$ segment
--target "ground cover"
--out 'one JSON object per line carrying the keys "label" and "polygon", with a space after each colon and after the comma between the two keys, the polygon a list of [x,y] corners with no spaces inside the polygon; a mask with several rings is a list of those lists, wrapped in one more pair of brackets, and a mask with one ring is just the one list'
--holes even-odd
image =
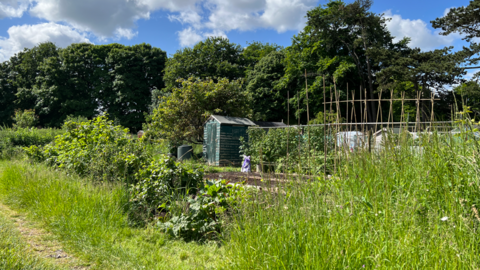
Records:
{"label": "ground cover", "polygon": [[75,176],[69,176],[61,172],[56,172],[42,165],[34,165],[22,162],[4,161],[3,171],[0,177],[0,199],[7,205],[13,209],[26,214],[28,218],[39,222],[47,230],[58,238],[67,253],[73,254],[82,260],[90,263],[90,269],[218,269],[223,251],[215,243],[209,244],[186,243],[181,241],[172,241],[164,234],[152,227],[145,227],[137,228],[131,225],[127,216],[123,210],[128,200],[128,195],[120,185],[99,185]]}
{"label": "ground cover", "polygon": [[284,193],[260,193],[255,204],[251,204],[234,216],[230,224],[227,253],[233,268],[244,269],[268,268],[273,269],[451,269],[479,269],[479,229],[480,222],[478,207],[480,200],[480,176],[477,139],[473,137],[433,136],[422,138],[420,146],[413,148],[406,144],[387,146],[383,151],[360,151],[341,156],[342,162],[337,169],[337,173],[330,178],[311,181],[291,181],[281,185]]}

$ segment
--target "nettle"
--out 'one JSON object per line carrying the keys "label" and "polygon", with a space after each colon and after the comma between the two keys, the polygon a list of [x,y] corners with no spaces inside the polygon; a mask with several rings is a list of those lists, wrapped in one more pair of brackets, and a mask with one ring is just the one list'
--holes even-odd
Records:
{"label": "nettle", "polygon": [[164,155],[162,158],[151,161],[149,164],[143,166],[135,176],[138,182],[130,187],[131,201],[136,209],[143,209],[143,212],[152,212],[155,216],[160,212],[167,210],[167,205],[175,201],[184,199],[187,195],[195,195],[203,180],[203,171],[195,168],[189,168],[181,163],[176,161]]}
{"label": "nettle", "polygon": [[148,158],[145,153],[145,147],[139,140],[133,140],[129,134],[129,130],[115,125],[105,116],[100,116],[92,120],[84,122],[67,121],[64,125],[65,134],[56,137],[54,143],[47,145],[43,148],[38,148],[36,145],[26,149],[27,154],[32,158],[38,161],[45,161],[49,164],[68,170],[82,176],[90,176],[97,180],[110,181],[120,181],[130,183],[135,181],[134,177],[142,165],[146,162]]}
{"label": "nettle", "polygon": [[163,223],[159,221],[158,226],[173,237],[181,238],[187,241],[196,240],[212,240],[217,239],[225,220],[224,215],[234,210],[238,203],[247,198],[248,194],[244,189],[242,185],[235,184],[231,184],[225,180],[219,180],[215,181],[207,181],[205,185],[201,188],[196,196],[188,198],[188,208],[184,212],[174,216],[167,222]]}

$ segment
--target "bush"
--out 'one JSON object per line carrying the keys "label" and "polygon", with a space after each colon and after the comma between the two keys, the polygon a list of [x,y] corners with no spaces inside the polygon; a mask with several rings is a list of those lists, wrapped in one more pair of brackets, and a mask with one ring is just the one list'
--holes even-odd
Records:
{"label": "bush", "polygon": [[203,178],[203,171],[185,167],[182,163],[176,162],[172,159],[163,155],[161,159],[154,160],[149,164],[144,166],[136,175],[137,183],[131,186],[131,200],[135,207],[145,210],[154,214],[161,208],[165,209],[167,204],[175,200],[180,195],[195,195],[198,187],[202,184]]}
{"label": "bush", "polygon": [[34,127],[38,122],[38,116],[35,115],[35,111],[33,110],[26,110],[22,111],[20,110],[16,110],[13,118],[15,123],[13,124],[14,128],[27,128]]}
{"label": "bush", "polygon": [[[271,129],[267,131],[263,129],[248,129],[248,141],[241,137],[241,143],[240,152],[245,155],[251,156],[252,165],[267,163],[272,163],[276,164],[276,170],[283,171],[301,170],[301,172],[307,172],[316,173],[323,171],[324,163],[324,140],[323,127],[308,127],[300,129],[296,127],[291,128]],[[327,146],[330,153],[333,147],[333,139],[327,140]],[[331,157],[327,157],[327,168],[330,168],[333,161]]]}
{"label": "bush", "polygon": [[27,148],[27,155],[32,158],[38,161],[45,161],[49,164],[68,170],[82,176],[90,176],[96,179],[106,181],[120,181],[128,183],[134,183],[134,177],[141,167],[149,159],[145,152],[144,145],[138,140],[132,140],[128,130],[118,126],[114,126],[112,122],[108,120],[106,116],[100,116],[92,120],[80,123],[78,122],[69,121],[64,124],[65,133],[56,137],[54,143],[41,148],[34,146]]}
{"label": "bush", "polygon": [[216,239],[221,230],[224,220],[222,216],[228,212],[233,210],[241,198],[240,197],[245,195],[242,185],[229,184],[226,180],[219,180],[217,181],[208,181],[195,197],[188,199],[188,207],[187,211],[174,216],[167,222],[163,223],[159,222],[158,226],[172,237],[181,238],[187,241],[196,240],[208,240]]}
{"label": "bush", "polygon": [[33,128],[29,129],[25,128],[19,128],[15,129],[9,128],[0,128],[0,154],[2,158],[11,158],[19,154],[23,153],[23,147],[27,147],[35,145],[38,146],[42,146],[47,144],[53,141],[57,135],[62,134],[63,130],[51,129],[39,129]]}

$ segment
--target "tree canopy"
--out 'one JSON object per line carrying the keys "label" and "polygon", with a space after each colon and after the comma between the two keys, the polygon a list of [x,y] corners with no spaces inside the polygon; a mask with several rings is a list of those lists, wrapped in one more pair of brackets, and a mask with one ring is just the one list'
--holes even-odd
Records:
{"label": "tree canopy", "polygon": [[203,80],[192,77],[186,80],[181,79],[177,82],[182,86],[173,88],[171,95],[161,98],[160,104],[153,112],[149,120],[146,128],[150,134],[156,137],[167,139],[172,142],[178,142],[187,141],[193,143],[198,143],[203,141],[203,126],[207,119],[213,114],[217,114],[235,117],[251,117],[251,112],[249,105],[249,101],[247,93],[243,89],[241,80],[235,80],[231,81],[225,78],[220,78],[217,83],[212,79],[207,79]]}

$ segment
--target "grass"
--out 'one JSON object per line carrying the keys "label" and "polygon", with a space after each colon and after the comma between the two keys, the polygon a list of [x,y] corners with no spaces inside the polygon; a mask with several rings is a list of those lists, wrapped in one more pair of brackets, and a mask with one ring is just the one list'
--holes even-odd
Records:
{"label": "grass", "polygon": [[215,244],[200,244],[169,240],[166,236],[154,228],[138,228],[132,227],[127,216],[123,211],[128,199],[128,195],[120,185],[105,185],[93,184],[89,181],[75,176],[69,176],[61,172],[56,172],[42,165],[33,165],[22,162],[4,161],[2,174],[0,178],[0,197],[2,201],[14,209],[27,213],[29,218],[36,220],[59,239],[63,244],[67,253],[74,254],[83,260],[90,263],[91,269],[217,269],[222,261],[223,250]]}
{"label": "grass", "polygon": [[8,218],[7,218],[1,214],[0,215],[0,269],[21,269],[44,270],[64,269],[53,264],[43,259],[39,258],[33,254],[28,245],[21,236],[19,232]]}
{"label": "grass", "polygon": [[480,269],[480,237],[478,233],[480,218],[477,210],[480,205],[480,164],[478,143],[474,140],[453,139],[448,137],[433,136],[424,139],[421,143],[422,151],[414,150],[405,144],[400,147],[387,146],[383,151],[375,152],[362,151],[342,156],[337,173],[330,179],[320,179],[309,182],[292,181],[282,187],[285,193],[272,194],[264,192],[255,203],[246,205],[231,222],[226,252],[233,268],[240,269],[461,269]]}

